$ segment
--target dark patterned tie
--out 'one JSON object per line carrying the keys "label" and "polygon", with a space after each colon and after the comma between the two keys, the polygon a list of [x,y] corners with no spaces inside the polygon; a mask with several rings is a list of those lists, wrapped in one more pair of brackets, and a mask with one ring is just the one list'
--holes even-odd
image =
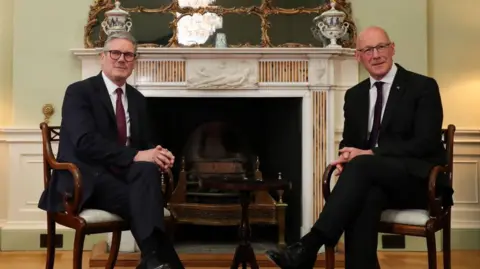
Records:
{"label": "dark patterned tie", "polygon": [[121,88],[117,88],[116,91],[117,96],[116,105],[116,119],[118,134],[118,143],[121,145],[126,145],[127,135],[127,133],[126,118],[123,104],[122,99],[123,90]]}
{"label": "dark patterned tie", "polygon": [[375,103],[374,114],[373,124],[368,143],[369,145],[369,149],[374,148],[377,143],[378,138],[381,126],[381,118],[383,103],[383,87],[384,82],[379,81],[374,83],[377,89],[377,98]]}

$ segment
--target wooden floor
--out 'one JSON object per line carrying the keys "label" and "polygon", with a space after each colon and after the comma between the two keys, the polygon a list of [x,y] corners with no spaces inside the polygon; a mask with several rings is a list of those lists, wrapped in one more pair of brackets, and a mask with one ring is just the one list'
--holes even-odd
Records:
{"label": "wooden floor", "polygon": [[[415,253],[395,252],[380,252],[379,257],[382,269],[427,269],[427,261],[425,253],[413,252]],[[44,269],[45,253],[43,252],[0,252],[0,269],[13,269],[17,268],[40,269]],[[475,269],[480,268],[480,251],[454,251],[452,254],[452,268],[457,269]],[[70,251],[57,251],[55,269],[68,269],[72,268],[71,264],[72,256]],[[84,268],[87,269],[90,253],[85,251],[84,260]],[[438,256],[439,264],[438,269],[444,268],[441,261],[441,255],[440,252]],[[199,267],[195,267],[195,269],[203,269]],[[210,269],[217,269],[215,268],[207,268]],[[267,269],[271,268],[263,268]]]}

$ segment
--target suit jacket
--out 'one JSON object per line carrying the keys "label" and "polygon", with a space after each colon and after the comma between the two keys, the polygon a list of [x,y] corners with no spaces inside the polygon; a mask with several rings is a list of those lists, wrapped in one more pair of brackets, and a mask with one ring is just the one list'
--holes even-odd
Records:
{"label": "suit jacket", "polygon": [[[442,143],[441,132],[443,121],[443,109],[438,85],[436,81],[432,78],[411,72],[396,64],[398,69],[392,85],[383,116],[378,141],[378,147],[372,149],[375,155],[393,157],[404,163],[409,173],[413,176],[420,178],[427,178],[432,168],[437,165],[445,165],[447,161],[446,151]],[[345,95],[344,110],[344,123],[343,138],[340,144],[340,148],[347,147],[354,147],[362,149],[368,149],[369,91],[371,87],[370,80],[366,79],[347,91]],[[453,191],[448,185],[448,178],[443,174],[437,181],[437,189],[441,194],[450,197]],[[447,198],[449,204],[454,203],[451,199]]]}
{"label": "suit jacket", "polygon": [[[146,100],[142,94],[130,85],[126,84],[126,93],[128,100],[128,110],[130,117],[130,146],[123,146],[118,144],[117,139],[118,135],[114,110],[104,81],[100,72],[98,75],[69,85],[65,94],[62,107],[62,118],[60,130],[60,138],[57,158],[58,162],[66,162],[73,163],[78,166],[82,177],[82,193],[81,206],[90,197],[95,186],[95,182],[105,173],[110,172],[112,168],[116,170],[128,169],[138,151],[152,148],[150,132],[148,125],[148,117],[146,109]],[[64,211],[63,196],[66,192],[73,196],[73,176],[67,171],[56,171],[52,172],[52,178],[49,185],[40,198],[39,207],[44,210],[57,212]]]}

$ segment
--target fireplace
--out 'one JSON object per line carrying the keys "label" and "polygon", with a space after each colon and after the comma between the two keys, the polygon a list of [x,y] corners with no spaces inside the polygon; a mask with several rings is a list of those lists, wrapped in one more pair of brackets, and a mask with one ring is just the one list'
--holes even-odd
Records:
{"label": "fireplace", "polygon": [[[289,223],[290,227],[297,227],[295,233],[302,235],[308,232],[323,206],[321,179],[326,164],[335,158],[335,149],[339,139],[336,130],[341,130],[343,123],[342,103],[345,90],[358,83],[358,65],[354,57],[354,49],[339,48],[227,48],[139,48],[137,65],[128,82],[135,87],[152,102],[173,101],[182,98],[183,104],[219,101],[213,98],[232,99],[249,99],[253,102],[262,102],[261,98],[286,100],[297,98],[301,100],[301,120],[297,120],[298,127],[285,129],[278,121],[280,116],[268,123],[274,127],[256,126],[265,129],[281,134],[298,131],[301,137],[301,147],[289,148],[289,143],[285,143],[283,151],[300,150],[301,173],[295,173],[289,162],[280,158],[274,162],[267,155],[275,155],[275,148],[268,148],[260,142],[252,142],[253,146],[260,144],[258,151],[261,169],[265,170],[265,176],[269,173],[277,174],[280,170],[288,178],[293,173],[299,178],[292,178],[293,183],[302,190],[295,194],[287,194],[293,196],[301,194],[301,199],[289,196],[289,209],[298,208],[298,217],[288,218],[292,222],[298,221],[300,225]],[[196,129],[192,125],[190,132],[168,132],[167,128],[160,128],[162,123],[177,128],[185,128],[181,123],[186,120],[175,115],[164,119],[160,115],[154,125],[157,135],[158,143],[176,151],[177,161],[174,172],[178,175],[179,161],[178,156],[182,154],[182,145],[174,145],[170,136],[174,133],[185,133],[184,139]],[[80,49],[71,50],[81,61],[83,79],[97,74],[101,67],[97,57],[102,48]],[[122,236],[120,251],[138,251],[130,232],[125,232]],[[256,106],[243,108],[242,121],[259,125],[258,115],[251,112]],[[211,122],[225,122],[225,119],[203,119],[202,123]],[[270,136],[271,139],[286,139],[287,136]],[[183,107],[178,113],[185,113],[191,108]],[[192,122],[197,115],[191,112],[192,118],[185,121]],[[251,134],[255,128],[249,128],[244,132]],[[156,107],[160,111],[166,108]],[[275,110],[281,113],[281,108]],[[107,237],[108,245],[111,239]],[[285,117],[294,117],[289,114]]]}
{"label": "fireplace", "polygon": [[[220,192],[216,190],[201,190],[198,186],[198,179],[202,177],[232,177],[241,180],[245,177],[255,178],[257,170],[261,170],[264,180],[276,179],[279,175],[292,182],[292,191],[283,194],[283,200],[287,205],[285,215],[285,238],[287,243],[298,239],[300,235],[301,222],[302,172],[302,98],[295,97],[257,98],[158,98],[148,98],[149,115],[154,134],[155,142],[171,150],[176,157],[176,163],[172,171],[177,182],[181,176],[181,169],[188,171],[185,203],[212,204],[238,204],[238,194]],[[207,214],[202,216],[197,207],[191,214],[199,218],[204,217],[203,223],[207,223]],[[185,214],[186,223],[193,223],[196,218],[189,218],[188,212],[180,211],[176,214]],[[194,226],[188,226],[188,235],[200,234]],[[279,200],[278,193],[270,193],[275,200]],[[212,241],[218,240],[226,235],[221,234]],[[237,233],[232,232],[234,241]],[[235,216],[231,216],[236,221],[240,219]],[[185,234],[184,230],[177,234]],[[176,200],[174,194],[171,200]],[[279,227],[269,227],[274,230]],[[235,227],[237,222],[232,223]],[[201,224],[202,220],[196,222]]]}
{"label": "fireplace", "polygon": [[[185,203],[218,204],[239,204],[239,195],[234,192],[228,192],[209,189],[202,189],[199,184],[201,179],[213,178],[218,179],[241,180],[255,177],[255,157],[246,134],[241,131],[242,127],[236,126],[235,122],[218,120],[202,122],[190,135],[188,139],[183,142],[184,146],[181,152],[181,157],[180,166],[182,171],[189,171],[187,177],[185,172],[186,187],[185,192],[181,195],[186,195]],[[213,113],[223,113],[218,110]]]}

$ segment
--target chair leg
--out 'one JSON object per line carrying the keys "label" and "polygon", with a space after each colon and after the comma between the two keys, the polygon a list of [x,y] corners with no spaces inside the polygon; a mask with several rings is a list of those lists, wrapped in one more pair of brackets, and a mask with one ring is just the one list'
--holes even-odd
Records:
{"label": "chair leg", "polygon": [[82,265],[83,253],[85,234],[82,229],[80,229],[76,231],[75,235],[73,253],[73,269],[82,269]]}
{"label": "chair leg", "polygon": [[330,246],[325,246],[325,269],[334,269],[335,267],[335,251],[334,247]]}
{"label": "chair leg", "polygon": [[427,231],[426,237],[427,241],[428,259],[429,269],[437,269],[437,260],[436,246],[435,233],[431,231]]}
{"label": "chair leg", "polygon": [[107,269],[114,269],[117,259],[119,251],[121,240],[122,231],[120,230],[115,230],[117,231],[113,231],[112,240],[110,248],[110,251],[107,263],[105,267]]}
{"label": "chair leg", "polygon": [[55,253],[55,246],[56,228],[56,224],[53,215],[49,213],[47,213],[47,250],[46,265],[46,269],[54,269]]}
{"label": "chair leg", "polygon": [[443,252],[443,257],[444,269],[451,269],[451,219],[450,215],[449,215],[446,220],[443,229],[443,248],[442,246]]}

